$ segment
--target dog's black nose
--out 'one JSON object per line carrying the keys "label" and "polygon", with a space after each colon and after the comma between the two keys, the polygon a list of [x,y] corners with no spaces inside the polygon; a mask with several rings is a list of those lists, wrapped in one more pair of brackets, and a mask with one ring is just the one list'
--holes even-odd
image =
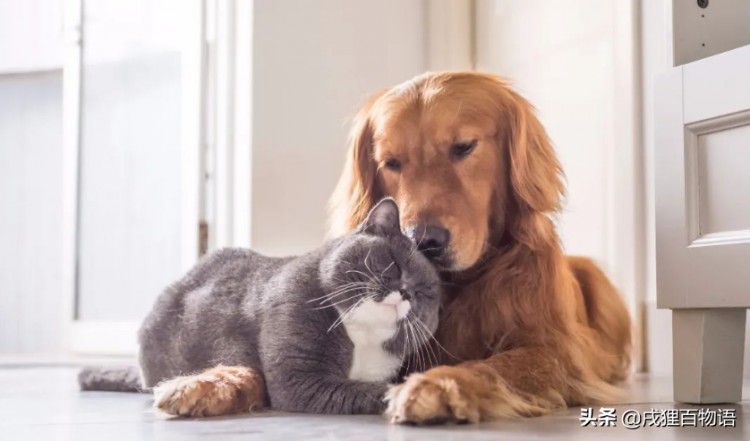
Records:
{"label": "dog's black nose", "polygon": [[445,251],[450,241],[450,232],[446,229],[442,227],[434,225],[427,225],[421,224],[407,227],[406,231],[406,235],[417,245],[417,249],[430,259],[435,259],[441,257]]}

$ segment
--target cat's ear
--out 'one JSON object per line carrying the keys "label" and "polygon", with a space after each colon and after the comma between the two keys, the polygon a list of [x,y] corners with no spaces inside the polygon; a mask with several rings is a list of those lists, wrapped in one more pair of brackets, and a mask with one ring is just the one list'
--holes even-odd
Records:
{"label": "cat's ear", "polygon": [[372,208],[367,217],[360,227],[360,231],[366,233],[380,235],[392,235],[401,233],[398,207],[393,198],[384,198]]}

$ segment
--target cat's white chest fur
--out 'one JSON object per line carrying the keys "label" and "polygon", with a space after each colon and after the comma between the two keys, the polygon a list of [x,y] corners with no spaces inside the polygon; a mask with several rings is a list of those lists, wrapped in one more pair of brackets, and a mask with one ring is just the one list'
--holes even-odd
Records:
{"label": "cat's white chest fur", "polygon": [[397,355],[390,353],[383,348],[383,344],[397,333],[398,325],[398,319],[404,317],[408,312],[410,305],[408,301],[402,301],[400,293],[392,292],[381,303],[370,300],[364,302],[347,316],[343,323],[350,339],[354,344],[352,365],[349,374],[349,379],[364,381],[386,381],[392,378],[397,372],[401,365],[402,361]]}

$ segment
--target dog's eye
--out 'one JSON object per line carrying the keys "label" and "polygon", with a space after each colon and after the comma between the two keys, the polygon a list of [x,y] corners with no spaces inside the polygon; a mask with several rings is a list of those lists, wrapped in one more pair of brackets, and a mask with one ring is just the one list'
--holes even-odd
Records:
{"label": "dog's eye", "polygon": [[461,159],[469,155],[474,149],[478,143],[477,139],[466,142],[459,142],[452,145],[451,149],[450,154],[453,159]]}
{"label": "dog's eye", "polygon": [[392,171],[400,171],[402,166],[400,161],[394,158],[388,158],[384,163],[384,167]]}

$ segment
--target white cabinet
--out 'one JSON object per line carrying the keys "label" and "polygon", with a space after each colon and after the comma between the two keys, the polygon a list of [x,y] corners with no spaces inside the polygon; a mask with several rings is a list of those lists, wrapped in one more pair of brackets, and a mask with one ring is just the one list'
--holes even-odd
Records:
{"label": "white cabinet", "polygon": [[675,400],[684,402],[711,403],[740,401],[741,395],[746,307],[750,307],[750,45],[670,69],[657,79],[655,95],[655,170],[656,204],[657,301],[659,307],[673,309],[673,356]]}

